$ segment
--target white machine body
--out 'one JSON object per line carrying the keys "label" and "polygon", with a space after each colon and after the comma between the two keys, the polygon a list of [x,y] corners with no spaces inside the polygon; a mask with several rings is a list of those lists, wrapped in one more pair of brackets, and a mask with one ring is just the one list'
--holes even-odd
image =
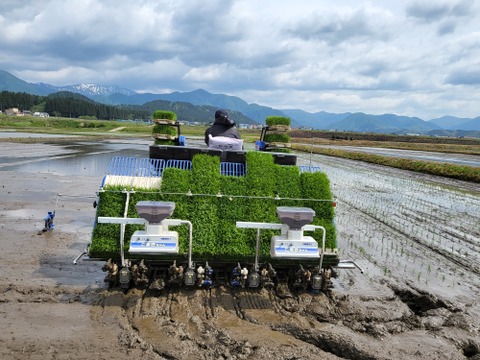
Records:
{"label": "white machine body", "polygon": [[[305,236],[297,233],[303,233],[303,231],[290,231],[285,234],[277,235],[272,237],[271,244],[270,254],[272,258],[302,259],[305,258],[311,259],[319,258],[320,254],[318,244],[315,239],[309,236]],[[294,232],[297,234],[289,234],[289,232]],[[298,236],[291,236],[296,235]]]}
{"label": "white machine body", "polygon": [[139,230],[135,231],[131,238],[130,242],[129,253],[136,254],[154,255],[173,254],[178,254],[179,250],[178,236],[178,232],[168,230],[168,220],[164,220],[161,224],[146,224],[146,230]]}

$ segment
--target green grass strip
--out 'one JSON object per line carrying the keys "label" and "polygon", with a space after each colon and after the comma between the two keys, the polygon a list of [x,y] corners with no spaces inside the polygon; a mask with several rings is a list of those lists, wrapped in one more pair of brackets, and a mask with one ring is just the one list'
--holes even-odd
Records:
{"label": "green grass strip", "polygon": [[[190,219],[190,208],[192,200],[191,197],[186,196],[191,187],[191,172],[175,168],[166,168],[163,173],[162,179],[161,192],[164,193],[174,193],[162,196],[165,201],[175,202],[175,210],[171,217],[175,219],[188,220]],[[189,229],[187,225],[181,225],[172,228],[173,231],[177,231],[179,234],[179,243],[180,253],[184,253],[188,252]]]}
{"label": "green grass strip", "polygon": [[219,219],[217,206],[218,198],[214,196],[201,196],[201,194],[208,195],[216,195],[220,190],[220,158],[215,156],[211,156],[204,154],[196,154],[192,160],[192,170],[191,174],[192,178],[191,187],[192,194],[199,194],[199,196],[193,196],[191,201],[189,217],[195,230],[193,236],[195,253],[202,255],[207,254],[212,255],[217,254],[218,239],[216,237],[217,228]]}
{"label": "green grass strip", "polygon": [[[303,199],[317,199],[328,200],[326,201],[305,201],[304,206],[313,209],[315,212],[315,217],[312,223],[314,225],[319,225],[324,227],[326,231],[326,248],[336,248],[336,230],[333,222],[334,216],[334,209],[332,205],[333,199],[330,187],[330,183],[326,174],[321,172],[317,172],[313,173],[300,173],[300,179]],[[318,230],[313,233],[309,233],[319,244],[321,247],[322,234],[321,230]]]}
{"label": "green grass strip", "polygon": [[[90,246],[90,252],[96,257],[101,257],[110,254],[117,254],[119,257],[120,251],[119,240],[120,234],[120,227],[115,224],[109,224],[97,223],[93,230],[92,237],[92,242]],[[119,217],[123,216],[126,194],[121,192],[124,187],[105,186],[104,191],[99,193],[99,200],[97,210],[97,215],[108,217]]]}
{"label": "green grass strip", "polygon": [[[300,169],[296,166],[287,166],[275,165],[274,170],[276,185],[276,192],[280,198],[301,199],[302,197],[302,191],[300,179]],[[280,200],[277,204],[277,206],[287,206],[302,207],[304,206],[303,201],[295,200]]]}
{"label": "green grass strip", "polygon": [[362,161],[411,171],[428,174],[446,177],[461,180],[480,183],[480,167],[474,167],[451,164],[398,158],[341,150],[307,146],[305,145],[292,144],[291,147],[296,150],[307,152],[311,152],[324,155]]}
{"label": "green grass strip", "polygon": [[[261,196],[274,197],[276,193],[275,164],[272,155],[264,152],[247,152],[246,157],[247,170],[246,177],[246,185],[247,189],[246,194],[250,196]],[[244,221],[258,222],[277,223],[279,222],[276,212],[277,200],[263,199],[253,199],[248,199],[246,218]],[[261,235],[260,253],[265,255],[270,253],[270,238],[277,233],[270,230],[262,230]],[[250,248],[255,249],[256,235],[256,230],[245,229],[248,239]]]}
{"label": "green grass strip", "polygon": [[223,176],[221,178],[220,190],[223,196],[218,199],[218,223],[217,230],[218,248],[219,254],[225,254],[235,256],[245,256],[252,255],[253,249],[249,247],[247,234],[245,229],[240,229],[236,227],[236,221],[245,221],[245,217],[249,210],[247,199],[243,198],[246,193],[246,181],[245,177]]}

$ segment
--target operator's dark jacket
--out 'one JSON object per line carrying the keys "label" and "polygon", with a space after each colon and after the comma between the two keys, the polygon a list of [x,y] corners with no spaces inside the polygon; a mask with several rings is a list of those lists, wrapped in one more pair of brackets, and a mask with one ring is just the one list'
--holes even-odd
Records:
{"label": "operator's dark jacket", "polygon": [[[241,138],[239,133],[235,126],[235,124],[232,120],[228,119],[228,116],[218,116],[215,120],[214,124],[209,128],[205,131],[205,142],[208,146],[209,140],[209,135],[212,135],[212,137],[218,136],[222,136],[239,139]],[[219,113],[219,111],[216,112]]]}

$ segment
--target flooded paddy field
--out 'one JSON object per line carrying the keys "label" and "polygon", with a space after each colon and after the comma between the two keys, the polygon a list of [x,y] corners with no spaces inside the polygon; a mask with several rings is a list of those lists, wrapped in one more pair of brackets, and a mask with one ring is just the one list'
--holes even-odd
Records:
{"label": "flooded paddy field", "polygon": [[[305,293],[279,297],[276,291],[218,288],[200,291],[187,289],[165,291],[158,293],[135,289],[126,293],[105,288],[101,263],[84,261],[74,266],[73,261],[89,241],[95,214],[92,204],[112,156],[147,156],[148,140],[124,140],[92,143],[48,144],[28,144],[0,142],[0,248],[3,266],[0,275],[0,316],[3,328],[0,338],[0,358],[5,359],[312,359],[480,359],[480,244],[480,184],[461,182],[363,163],[317,155],[299,154],[299,164],[318,165],[328,174],[337,203],[336,220],[341,258],[353,260],[364,270],[339,270],[331,293],[316,295]],[[43,217],[56,206],[55,230],[43,234]]]}
{"label": "flooded paddy field", "polygon": [[349,146],[322,145],[321,147],[342,150],[346,150],[356,152],[362,152],[376,155],[415,160],[446,163],[476,167],[480,167],[480,155],[474,155],[453,153],[431,152],[427,151],[411,150],[400,149],[382,148],[371,147]]}

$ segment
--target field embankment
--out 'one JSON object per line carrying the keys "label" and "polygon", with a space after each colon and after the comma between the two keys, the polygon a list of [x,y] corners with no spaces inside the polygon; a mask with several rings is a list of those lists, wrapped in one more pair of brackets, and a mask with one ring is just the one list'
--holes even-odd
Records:
{"label": "field embankment", "polygon": [[350,145],[361,146],[360,144],[364,142],[364,146],[372,146],[372,144],[381,144],[388,148],[389,145],[398,146],[403,146],[407,149],[414,150],[420,146],[428,146],[432,144],[443,146],[446,145],[455,145],[480,146],[480,137],[468,137],[460,136],[456,137],[436,136],[409,135],[393,134],[371,133],[340,132],[334,131],[312,130],[307,130],[293,129],[290,134],[293,139],[304,139],[298,142],[304,142],[305,139],[314,140],[315,143],[329,141],[333,141],[337,144],[342,144],[350,143]]}
{"label": "field embankment", "polygon": [[434,175],[442,176],[460,180],[475,182],[480,183],[480,167],[475,167],[465,166],[443,163],[415,160],[377,155],[358,152],[318,147],[306,145],[292,144],[292,149],[307,152],[356,160],[408,170],[418,172]]}
{"label": "field embankment", "polygon": [[386,149],[393,149],[417,151],[435,152],[444,153],[475,155],[480,155],[480,140],[469,139],[461,143],[448,143],[449,139],[445,139],[445,143],[433,142],[413,142],[391,141],[356,140],[336,140],[321,138],[306,139],[304,138],[292,138],[292,143],[309,143],[315,145],[323,145],[341,147],[345,146],[348,147],[352,146],[357,147],[372,147]]}

